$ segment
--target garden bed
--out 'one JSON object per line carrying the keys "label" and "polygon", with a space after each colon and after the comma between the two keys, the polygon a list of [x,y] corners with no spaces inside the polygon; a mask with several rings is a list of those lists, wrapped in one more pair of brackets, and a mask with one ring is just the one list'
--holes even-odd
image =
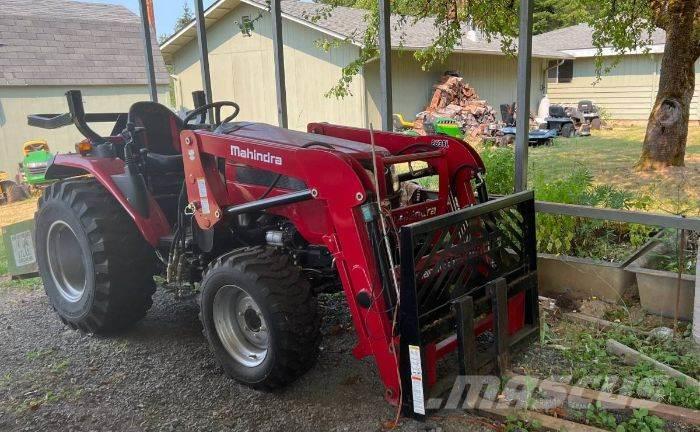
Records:
{"label": "garden bed", "polygon": [[[700,416],[700,391],[696,388],[690,388],[681,381],[667,376],[649,363],[642,362],[636,365],[628,365],[620,358],[606,350],[606,340],[615,340],[628,346],[695,379],[700,375],[700,357],[689,336],[689,328],[681,327],[675,338],[666,339],[650,335],[642,329],[629,329],[611,322],[606,326],[597,326],[585,322],[573,323],[563,319],[563,311],[543,311],[545,318],[540,343],[514,358],[513,370],[517,374],[530,376],[543,381],[534,392],[534,399],[550,395],[558,389],[571,390],[572,386],[589,389],[585,391],[576,390],[578,395],[584,394],[595,397],[583,399],[603,401],[600,405],[587,402],[580,407],[563,406],[542,411],[610,431],[683,431],[698,430],[697,422]],[[623,311],[639,310],[639,305],[632,304],[630,299],[626,297],[627,306],[597,305],[593,309],[584,302],[577,302],[569,306],[581,310],[597,309],[600,315],[627,322],[649,322],[636,316],[634,320],[614,318]],[[648,405],[660,409],[644,408],[645,401],[621,407],[609,402],[624,400],[622,396],[650,401],[672,406]],[[567,383],[550,385],[549,381],[557,381]],[[649,318],[660,322],[660,318]]]}
{"label": "garden bed", "polygon": [[628,268],[636,277],[641,305],[647,312],[673,319],[676,315],[676,305],[678,302],[678,318],[685,320],[692,320],[696,277],[695,273],[698,242],[698,234],[694,233],[689,236],[682,260],[678,250],[679,239],[670,234],[666,233],[663,240],[658,244],[646,255],[632,262]]}

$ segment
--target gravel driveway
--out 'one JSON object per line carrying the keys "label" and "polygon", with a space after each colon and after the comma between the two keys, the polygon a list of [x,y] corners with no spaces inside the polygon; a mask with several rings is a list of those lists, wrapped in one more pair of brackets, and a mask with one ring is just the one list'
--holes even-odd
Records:
{"label": "gravel driveway", "polygon": [[[372,360],[356,361],[351,352],[355,339],[347,310],[340,296],[323,296],[321,301],[324,318],[322,351],[317,365],[292,386],[276,393],[262,393],[237,384],[223,375],[210,354],[197,316],[198,308],[194,301],[176,301],[171,294],[159,290],[155,295],[153,307],[145,319],[125,334],[108,338],[85,335],[63,326],[48,305],[42,290],[6,290],[0,290],[0,430],[151,431],[193,430],[278,431],[378,431],[395,413],[382,397],[383,390]],[[399,430],[406,431],[429,430],[495,430],[481,419],[464,415],[453,415],[435,422],[419,423],[404,419]]]}

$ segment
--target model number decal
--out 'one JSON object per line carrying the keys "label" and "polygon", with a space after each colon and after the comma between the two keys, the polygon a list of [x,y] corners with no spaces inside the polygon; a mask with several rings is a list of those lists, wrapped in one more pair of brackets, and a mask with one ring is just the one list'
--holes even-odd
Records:
{"label": "model number decal", "polygon": [[446,139],[432,139],[430,144],[434,147],[439,148],[448,148],[449,146],[449,141]]}

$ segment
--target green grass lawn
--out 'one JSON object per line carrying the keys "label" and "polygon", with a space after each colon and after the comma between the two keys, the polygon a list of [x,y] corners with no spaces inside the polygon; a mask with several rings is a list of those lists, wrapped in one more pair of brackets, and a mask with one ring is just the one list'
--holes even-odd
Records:
{"label": "green grass lawn", "polygon": [[593,131],[591,137],[562,138],[556,139],[552,145],[529,149],[529,178],[541,176],[547,181],[561,179],[578,166],[586,167],[593,175],[595,184],[610,184],[631,192],[650,194],[654,199],[654,211],[676,213],[683,209],[689,215],[700,215],[700,144],[700,127],[695,126],[690,128],[686,154],[686,166],[682,168],[672,168],[656,172],[638,172],[633,167],[640,154],[646,128],[638,126],[615,127],[611,130]]}
{"label": "green grass lawn", "polygon": [[7,256],[6,254],[2,235],[0,235],[0,276],[6,275],[8,271],[8,267]]}

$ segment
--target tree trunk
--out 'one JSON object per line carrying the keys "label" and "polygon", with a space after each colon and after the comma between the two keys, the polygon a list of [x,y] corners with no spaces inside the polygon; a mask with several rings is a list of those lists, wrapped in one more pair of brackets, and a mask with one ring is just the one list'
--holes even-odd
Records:
{"label": "tree trunk", "polygon": [[690,106],[695,84],[695,75],[694,64],[698,56],[698,43],[694,29],[694,18],[698,4],[698,0],[684,0],[678,3],[683,5],[669,10],[671,23],[666,30],[666,42],[661,65],[659,87],[655,103],[649,118],[641,156],[637,164],[638,169],[652,169],[670,166],[683,166],[688,132]]}

